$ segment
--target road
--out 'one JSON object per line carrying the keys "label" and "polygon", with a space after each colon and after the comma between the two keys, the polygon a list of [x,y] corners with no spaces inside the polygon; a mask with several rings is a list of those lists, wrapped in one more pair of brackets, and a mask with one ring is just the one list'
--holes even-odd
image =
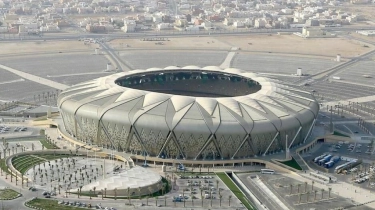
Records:
{"label": "road", "polygon": [[[290,29],[235,29],[231,31],[230,30],[198,31],[154,31],[150,32],[120,33],[104,34],[82,33],[57,33],[45,34],[41,37],[37,36],[25,36],[21,37],[17,35],[13,36],[7,35],[0,36],[0,42],[5,42],[19,40],[19,41],[34,40],[65,40],[63,39],[72,40],[77,40],[83,37],[88,38],[94,38],[94,39],[106,37],[110,39],[131,39],[149,36],[175,37],[203,36],[222,36],[226,35],[237,36],[246,36],[250,34],[268,34],[272,33],[275,34],[279,32],[287,32],[291,33],[295,32],[299,32],[302,30],[297,28]],[[369,30],[375,30],[375,27],[371,26],[364,27],[350,27],[328,28],[323,29],[329,32],[344,31]]]}

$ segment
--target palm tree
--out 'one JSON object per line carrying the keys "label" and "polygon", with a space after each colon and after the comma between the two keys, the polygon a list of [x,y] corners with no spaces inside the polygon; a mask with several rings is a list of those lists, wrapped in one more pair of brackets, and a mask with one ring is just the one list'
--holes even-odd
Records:
{"label": "palm tree", "polygon": [[294,185],[290,184],[290,196],[292,194],[293,186]]}
{"label": "palm tree", "polygon": [[104,188],[104,197],[106,197],[106,192],[107,188]]}
{"label": "palm tree", "polygon": [[299,203],[298,201],[299,205],[301,203],[301,199],[302,195],[301,193],[297,194],[299,195]]}
{"label": "palm tree", "polygon": [[229,195],[228,199],[228,203],[230,207],[231,198],[232,200],[232,195]]}
{"label": "palm tree", "polygon": [[95,195],[96,188],[97,187],[93,187],[93,192]]}
{"label": "palm tree", "polygon": [[323,199],[323,195],[325,190],[323,189],[321,189],[321,201]]}
{"label": "palm tree", "polygon": [[224,196],[220,195],[219,195],[220,206],[221,208],[222,198]]}
{"label": "palm tree", "polygon": [[130,187],[128,187],[127,190],[128,199],[129,205],[131,205],[130,192]]}
{"label": "palm tree", "polygon": [[203,208],[203,204],[204,198],[205,197],[201,196],[201,205]]}
{"label": "palm tree", "polygon": [[158,206],[157,201],[158,203],[158,197],[156,195],[155,200],[156,206]]}
{"label": "palm tree", "polygon": [[316,200],[317,190],[314,190],[314,203]]}
{"label": "palm tree", "polygon": [[331,195],[330,194],[332,189],[331,186],[329,189],[328,187],[329,197],[330,199]]}
{"label": "palm tree", "polygon": [[92,190],[90,188],[89,193],[89,197],[91,201],[92,198]]}
{"label": "palm tree", "polygon": [[149,196],[146,196],[146,206],[148,206],[148,202]]}
{"label": "palm tree", "polygon": [[80,195],[82,192],[81,193],[82,189],[83,186],[81,186],[80,185],[79,190]]}
{"label": "palm tree", "polygon": [[308,204],[309,200],[310,191],[309,191],[305,194],[307,195],[306,200],[308,201],[306,201]]}
{"label": "palm tree", "polygon": [[298,184],[297,185],[298,188],[296,189],[298,189],[297,192],[300,193],[300,188],[301,184],[300,183]]}
{"label": "palm tree", "polygon": [[305,180],[304,185],[305,183],[305,194],[307,191],[307,184],[308,184]]}
{"label": "palm tree", "polygon": [[164,206],[166,206],[166,198],[168,197],[164,196]]}
{"label": "palm tree", "polygon": [[312,181],[311,189],[313,192],[314,182],[314,181]]}
{"label": "palm tree", "polygon": [[216,188],[218,191],[219,180],[216,180]]}
{"label": "palm tree", "polygon": [[141,188],[139,187],[137,188],[139,199],[141,199]]}
{"label": "palm tree", "polygon": [[117,188],[114,189],[115,200],[117,200]]}
{"label": "palm tree", "polygon": [[186,200],[184,195],[185,191],[185,189],[183,189],[182,191],[183,195],[182,193],[183,197],[182,195],[183,199],[184,206],[185,208],[185,200]]}

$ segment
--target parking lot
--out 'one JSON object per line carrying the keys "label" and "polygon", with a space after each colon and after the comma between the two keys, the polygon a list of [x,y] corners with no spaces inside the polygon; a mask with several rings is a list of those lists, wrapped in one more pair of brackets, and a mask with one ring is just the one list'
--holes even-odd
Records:
{"label": "parking lot", "polygon": [[2,137],[9,138],[25,136],[37,135],[40,129],[32,128],[33,127],[28,127],[25,125],[17,125],[5,124],[7,125],[2,124],[1,126],[0,124],[0,138]]}
{"label": "parking lot", "polygon": [[217,176],[213,174],[203,175],[196,174],[192,175],[182,175],[176,180],[177,190],[171,194],[171,195],[176,206],[183,206],[184,200],[186,207],[213,207],[227,207],[231,206],[234,208],[243,206],[237,198]]}

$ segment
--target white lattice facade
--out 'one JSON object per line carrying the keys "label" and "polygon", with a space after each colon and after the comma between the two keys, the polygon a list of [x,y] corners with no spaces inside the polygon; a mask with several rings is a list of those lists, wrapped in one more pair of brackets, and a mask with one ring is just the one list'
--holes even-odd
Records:
{"label": "white lattice facade", "polygon": [[[244,158],[276,152],[303,143],[311,131],[319,110],[319,106],[312,95],[295,87],[286,86],[273,79],[265,78],[253,73],[244,73],[237,69],[220,69],[216,67],[204,67],[188,66],[183,68],[177,67],[169,67],[162,69],[135,70],[116,74],[72,86],[61,93],[58,102],[65,129],[79,140],[116,150],[167,158],[202,159],[223,159]],[[213,97],[204,96],[204,92],[213,95],[223,94],[223,96]],[[153,85],[158,87],[154,91],[145,89]],[[215,91],[216,86],[220,87],[228,83],[222,90]],[[256,84],[259,88],[254,92],[246,87],[254,88]],[[169,94],[177,92],[182,90],[181,94]],[[195,86],[183,86],[184,83]],[[229,97],[230,93],[238,95]]]}

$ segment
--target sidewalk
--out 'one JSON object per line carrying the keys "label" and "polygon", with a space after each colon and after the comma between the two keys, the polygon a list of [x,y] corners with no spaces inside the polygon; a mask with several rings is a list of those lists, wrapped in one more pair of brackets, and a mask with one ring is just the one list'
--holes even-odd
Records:
{"label": "sidewalk", "polygon": [[[335,183],[331,183],[327,185],[315,182],[315,186],[322,189],[326,189],[330,187],[332,188],[332,193],[345,198],[352,200],[357,204],[361,204],[373,201],[375,200],[375,195],[369,190],[364,189],[353,185],[348,183],[339,181],[340,182]],[[297,180],[301,182],[306,182],[304,181],[310,182],[311,180],[303,177],[296,173],[293,172],[289,174],[284,174],[284,176],[292,178]],[[371,203],[369,203],[365,205],[369,207],[375,209],[375,202]]]}

